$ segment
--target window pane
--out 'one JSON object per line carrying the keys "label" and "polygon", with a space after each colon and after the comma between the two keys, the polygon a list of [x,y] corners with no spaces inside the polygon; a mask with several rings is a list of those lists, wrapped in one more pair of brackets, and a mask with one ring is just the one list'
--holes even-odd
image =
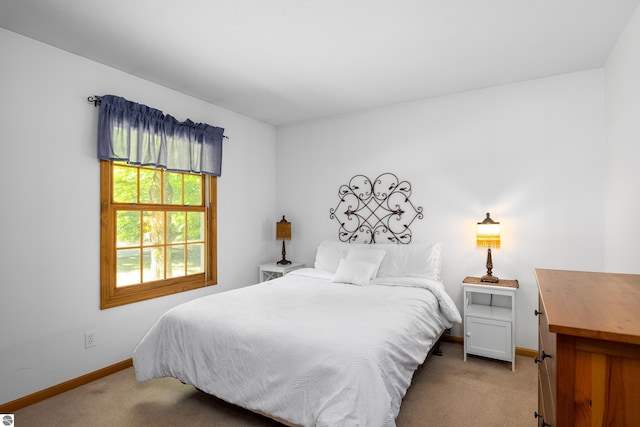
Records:
{"label": "window pane", "polygon": [[204,241],[204,212],[188,212],[187,225],[188,226],[187,237],[188,241]]}
{"label": "window pane", "polygon": [[120,287],[140,283],[140,248],[134,249],[125,249],[116,251],[117,263],[116,287]]}
{"label": "window pane", "polygon": [[161,185],[162,173],[160,170],[140,169],[140,203],[158,204],[162,203],[161,196]]}
{"label": "window pane", "polygon": [[[205,208],[210,199],[214,215],[217,180],[213,177],[188,173],[170,172],[149,166],[140,167],[122,162],[104,161],[100,161],[100,290],[100,308],[105,309],[183,291],[200,288],[217,281],[215,253],[216,249],[215,228],[207,231],[207,212]],[[211,241],[207,232],[212,232]]]}
{"label": "window pane", "polygon": [[185,238],[185,212],[168,212],[169,224],[168,222],[169,228],[167,239],[169,243],[179,243],[184,242]]}
{"label": "window pane", "polygon": [[204,272],[204,264],[205,266],[204,257],[204,244],[187,244],[187,266],[188,274],[193,274],[200,273]]}
{"label": "window pane", "polygon": [[120,210],[116,212],[116,247],[140,246],[140,211],[126,211]]}
{"label": "window pane", "polygon": [[180,173],[165,172],[164,177],[165,177],[164,188],[164,199],[163,203],[165,204],[182,205],[182,174]]}
{"label": "window pane", "polygon": [[169,249],[170,259],[167,261],[170,266],[168,273],[168,277],[177,277],[186,275],[185,266],[185,262],[184,258],[185,254],[185,250],[183,244],[178,246],[170,246]]}
{"label": "window pane", "polygon": [[121,166],[114,164],[113,167],[113,201],[117,203],[137,203],[137,178],[138,176],[136,168]]}
{"label": "window pane", "polygon": [[165,243],[164,238],[165,229],[164,224],[164,217],[165,215],[163,211],[144,211],[143,216],[143,224],[144,236],[143,245],[157,245]]}
{"label": "window pane", "polygon": [[143,249],[143,282],[147,282],[164,279],[164,247],[148,247]]}
{"label": "window pane", "polygon": [[186,174],[184,176],[184,204],[192,206],[202,206],[202,177],[198,175]]}

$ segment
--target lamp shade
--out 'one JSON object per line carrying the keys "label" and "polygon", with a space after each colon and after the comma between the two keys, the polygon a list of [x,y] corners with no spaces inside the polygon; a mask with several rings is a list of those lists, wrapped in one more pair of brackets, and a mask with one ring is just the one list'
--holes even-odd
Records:
{"label": "lamp shade", "polygon": [[492,220],[488,212],[485,219],[477,224],[477,248],[500,248],[500,223]]}
{"label": "lamp shade", "polygon": [[276,223],[276,240],[291,240],[291,223],[286,220],[284,214],[282,220]]}

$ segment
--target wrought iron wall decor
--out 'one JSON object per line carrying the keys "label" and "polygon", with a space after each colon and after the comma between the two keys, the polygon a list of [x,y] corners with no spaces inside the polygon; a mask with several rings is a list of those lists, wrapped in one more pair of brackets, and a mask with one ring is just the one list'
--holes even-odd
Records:
{"label": "wrought iron wall decor", "polygon": [[415,219],[423,219],[423,207],[415,207],[410,200],[411,192],[411,184],[406,181],[400,181],[394,173],[383,173],[373,180],[363,175],[356,175],[350,179],[349,184],[344,184],[339,187],[339,200],[338,205],[330,210],[330,219],[336,219],[340,226],[338,234],[340,241],[354,243],[379,243],[385,240],[389,242],[406,244],[410,242],[412,238],[411,225]]}

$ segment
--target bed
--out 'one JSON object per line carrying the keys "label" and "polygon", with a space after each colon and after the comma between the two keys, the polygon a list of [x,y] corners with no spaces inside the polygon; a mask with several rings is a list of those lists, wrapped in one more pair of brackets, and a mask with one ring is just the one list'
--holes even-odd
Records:
{"label": "bed", "polygon": [[277,279],[195,299],[169,310],[153,325],[134,350],[133,357],[136,379],[142,381],[163,377],[172,377],[226,401],[291,425],[314,426],[394,426],[401,404],[414,372],[426,357],[444,331],[461,320],[459,311],[446,292],[440,278],[441,248],[438,243],[384,244],[360,244],[326,241],[318,246],[313,268],[303,268]]}

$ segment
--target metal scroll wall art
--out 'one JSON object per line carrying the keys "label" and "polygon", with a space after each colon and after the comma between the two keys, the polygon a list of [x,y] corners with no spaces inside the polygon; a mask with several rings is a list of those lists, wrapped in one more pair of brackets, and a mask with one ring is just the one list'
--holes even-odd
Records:
{"label": "metal scroll wall art", "polygon": [[339,189],[339,202],[335,208],[330,209],[330,218],[335,219],[339,224],[339,241],[354,243],[380,243],[384,241],[405,244],[410,242],[412,238],[411,225],[416,219],[423,219],[423,207],[415,207],[410,200],[411,192],[411,184],[406,181],[400,181],[397,176],[392,173],[383,173],[373,180],[363,175],[356,175],[350,179],[349,183],[341,185]]}

